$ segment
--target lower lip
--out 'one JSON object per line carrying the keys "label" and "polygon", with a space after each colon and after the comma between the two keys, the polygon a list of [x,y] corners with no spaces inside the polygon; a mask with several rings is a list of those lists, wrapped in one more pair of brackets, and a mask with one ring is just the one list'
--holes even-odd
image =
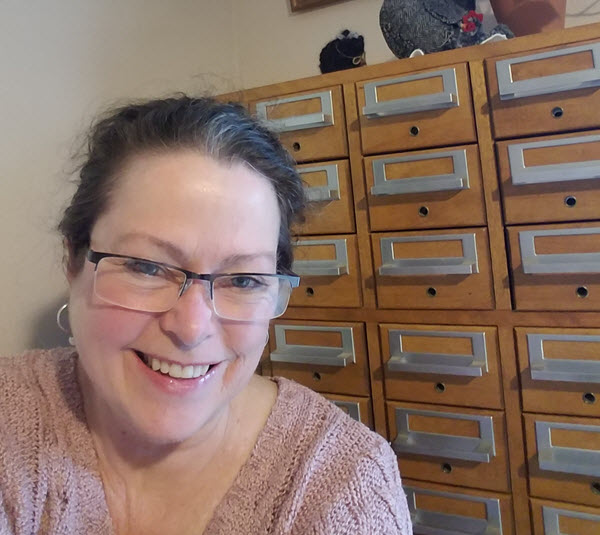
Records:
{"label": "lower lip", "polygon": [[142,372],[155,387],[166,393],[174,395],[185,395],[204,388],[213,383],[217,375],[220,375],[225,366],[225,361],[212,366],[210,370],[204,375],[197,378],[179,379],[151,370],[134,352],[134,357]]}

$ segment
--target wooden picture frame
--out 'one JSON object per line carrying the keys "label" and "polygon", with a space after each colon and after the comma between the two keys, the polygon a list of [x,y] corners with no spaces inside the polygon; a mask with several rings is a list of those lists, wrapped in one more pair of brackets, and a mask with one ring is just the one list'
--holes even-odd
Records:
{"label": "wooden picture frame", "polygon": [[291,11],[294,12],[314,8],[320,7],[337,2],[342,0],[290,0]]}

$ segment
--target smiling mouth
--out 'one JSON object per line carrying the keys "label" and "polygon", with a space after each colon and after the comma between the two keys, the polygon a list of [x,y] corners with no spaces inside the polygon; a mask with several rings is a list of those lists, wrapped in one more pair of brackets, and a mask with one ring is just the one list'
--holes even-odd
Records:
{"label": "smiling mouth", "polygon": [[157,373],[169,376],[176,379],[193,379],[201,377],[207,374],[210,369],[216,365],[191,365],[183,366],[179,364],[175,364],[164,361],[155,357],[150,357],[140,351],[134,350],[139,359],[150,369]]}

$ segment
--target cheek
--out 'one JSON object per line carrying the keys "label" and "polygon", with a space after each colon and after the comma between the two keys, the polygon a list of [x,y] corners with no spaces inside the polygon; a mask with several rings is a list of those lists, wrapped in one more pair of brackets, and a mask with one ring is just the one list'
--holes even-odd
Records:
{"label": "cheek", "polygon": [[224,328],[226,343],[233,352],[240,358],[257,363],[261,355],[267,339],[268,323],[254,325],[244,324],[230,324]]}
{"label": "cheek", "polygon": [[133,341],[151,320],[152,316],[146,313],[124,309],[107,304],[95,297],[93,290],[93,269],[87,264],[82,273],[71,281],[71,294],[69,306],[71,325],[78,347],[86,352],[91,351],[95,352],[103,346],[107,348],[127,345]]}

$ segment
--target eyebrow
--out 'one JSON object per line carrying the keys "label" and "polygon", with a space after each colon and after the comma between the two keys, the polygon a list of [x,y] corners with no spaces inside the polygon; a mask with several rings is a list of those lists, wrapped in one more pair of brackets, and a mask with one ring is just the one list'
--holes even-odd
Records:
{"label": "eyebrow", "polygon": [[[162,239],[152,235],[136,232],[130,232],[120,237],[118,243],[134,241],[147,241],[164,250],[182,266],[186,265],[186,255],[181,249],[171,242]],[[245,262],[264,258],[271,261],[276,259],[276,255],[271,252],[258,252],[260,253],[236,254],[232,254],[219,262],[219,269],[222,270],[234,265]]]}

